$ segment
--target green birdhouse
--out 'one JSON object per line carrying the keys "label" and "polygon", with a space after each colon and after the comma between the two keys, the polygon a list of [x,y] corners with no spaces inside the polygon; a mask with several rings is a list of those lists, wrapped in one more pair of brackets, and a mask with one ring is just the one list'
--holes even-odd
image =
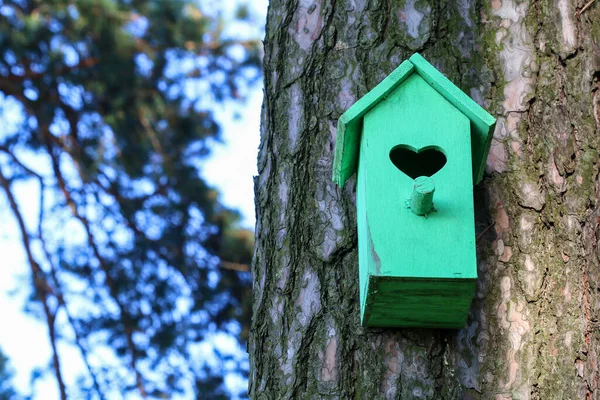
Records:
{"label": "green birdhouse", "polygon": [[418,54],[414,54],[342,115],[338,122],[333,179],[340,187],[357,171],[357,213],[361,320],[363,325],[378,327],[414,327],[459,328],[465,325],[476,284],[476,244],[474,223],[473,185],[481,180],[496,120]]}

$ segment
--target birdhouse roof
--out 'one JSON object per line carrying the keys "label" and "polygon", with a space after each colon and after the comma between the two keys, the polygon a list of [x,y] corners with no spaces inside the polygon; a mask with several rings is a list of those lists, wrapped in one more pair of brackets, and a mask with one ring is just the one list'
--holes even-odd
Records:
{"label": "birdhouse roof", "polygon": [[359,100],[338,119],[335,154],[332,180],[342,188],[348,178],[356,172],[358,161],[363,116],[414,73],[418,75],[443,97],[466,116],[470,119],[473,178],[474,183],[481,182],[496,120],[456,86],[419,54],[415,53],[409,59],[405,61],[379,84]]}

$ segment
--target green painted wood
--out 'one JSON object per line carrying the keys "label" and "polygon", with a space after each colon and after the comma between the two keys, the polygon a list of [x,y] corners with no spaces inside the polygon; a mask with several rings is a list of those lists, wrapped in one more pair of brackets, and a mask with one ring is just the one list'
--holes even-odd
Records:
{"label": "green painted wood", "polygon": [[366,314],[363,320],[363,325],[375,327],[416,327],[439,328],[462,328],[466,323],[473,294],[476,288],[476,279],[441,279],[437,280],[412,278],[397,278],[370,276],[369,290],[372,294],[366,307]]}
{"label": "green painted wood", "polygon": [[433,197],[435,189],[435,185],[432,178],[425,176],[421,176],[414,179],[413,190],[411,196],[410,207],[412,212],[417,215],[422,216],[426,215],[433,209]]}
{"label": "green painted wood", "polygon": [[453,105],[468,117],[471,122],[471,131],[473,170],[474,183],[479,183],[483,177],[487,156],[489,152],[495,126],[495,118],[493,117],[456,86],[419,54],[415,53],[409,59],[412,63],[420,76]]}
{"label": "green painted wood", "polygon": [[[365,312],[365,307],[367,295],[369,279],[369,271],[376,270],[379,266],[370,265],[377,261],[377,255],[370,252],[373,246],[370,232],[368,227],[366,189],[366,182],[369,172],[364,168],[359,167],[357,175],[356,201],[357,213],[358,247],[359,269],[359,287],[360,297],[361,319]],[[360,146],[360,160],[367,156],[365,154],[366,148],[366,141],[362,140]]]}
{"label": "green painted wood", "polygon": [[406,78],[412,74],[414,67],[410,61],[406,60],[379,84],[359,100],[339,118],[337,127],[335,152],[332,177],[333,181],[342,187],[347,179],[355,173],[358,165],[359,146],[362,129],[362,117],[382,99],[386,96],[402,83]]}
{"label": "green painted wood", "polygon": [[[477,277],[476,269],[470,120],[417,74],[413,74],[363,117],[363,133],[360,145],[360,157],[357,185],[357,213],[359,244],[359,271],[361,302],[361,319],[366,326],[438,326],[436,320],[446,327],[464,325],[473,291],[472,281]],[[413,179],[398,169],[390,158],[390,151],[400,145],[418,150],[434,148],[444,153],[447,160],[445,166],[431,177],[435,180],[435,211],[426,218],[416,215],[406,206],[414,186]],[[421,288],[431,296],[430,303],[422,296],[390,290],[382,292],[376,283],[383,279],[421,279]],[[465,281],[470,283],[459,290],[450,291],[455,301],[435,299],[455,286],[454,281]],[[445,320],[440,320],[440,313],[448,316]],[[400,313],[392,318],[394,308]],[[421,315],[416,321],[414,315]]]}
{"label": "green painted wood", "polygon": [[[410,59],[405,61],[378,85],[368,93],[360,99],[339,118],[336,137],[336,144],[332,174],[332,180],[342,187],[348,178],[357,171],[360,139],[363,131],[362,123],[364,115],[392,92],[414,73],[418,74],[430,85],[452,104],[470,119],[470,128],[472,147],[472,173],[476,184],[482,179],[495,124],[495,119],[478,105],[438,71],[421,56],[416,52]],[[401,114],[395,118],[404,118]]]}

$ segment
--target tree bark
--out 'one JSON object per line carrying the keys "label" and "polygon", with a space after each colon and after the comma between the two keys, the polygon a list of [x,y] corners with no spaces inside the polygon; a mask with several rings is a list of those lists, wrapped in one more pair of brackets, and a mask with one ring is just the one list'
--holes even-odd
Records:
{"label": "tree bark", "polygon": [[[600,2],[569,0],[522,2],[495,0],[482,3],[465,0],[443,2],[418,0],[272,0],[269,8],[265,42],[265,90],[256,191],[256,251],[253,266],[253,319],[250,340],[250,396],[255,399],[349,399],[600,399],[598,380],[600,284],[599,252],[600,226],[598,167],[600,143]],[[341,114],[415,51],[422,55],[498,119],[484,180],[475,188],[476,228],[478,235],[478,282],[467,325],[462,330],[409,329],[368,329],[360,326],[354,177],[341,190],[330,180],[337,120]]]}

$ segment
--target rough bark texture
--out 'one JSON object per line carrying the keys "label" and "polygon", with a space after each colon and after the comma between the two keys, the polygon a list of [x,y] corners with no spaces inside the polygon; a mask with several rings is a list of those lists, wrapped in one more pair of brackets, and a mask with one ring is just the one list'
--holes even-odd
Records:
{"label": "rough bark texture", "polygon": [[[593,3],[578,16],[587,1],[568,0],[523,2],[495,0],[482,3],[463,0],[444,2],[417,0],[271,0],[265,44],[265,98],[256,192],[257,212],[257,246],[253,269],[254,288],[253,321],[249,348],[251,364],[250,395],[256,399],[319,398],[396,399],[599,399],[599,392],[600,225],[598,168],[600,143],[600,2]],[[364,329],[359,322],[357,252],[354,178],[341,190],[330,181],[336,122],[342,113],[416,50],[499,119],[484,181],[475,190],[479,282],[467,326],[463,330],[389,329]]]}

